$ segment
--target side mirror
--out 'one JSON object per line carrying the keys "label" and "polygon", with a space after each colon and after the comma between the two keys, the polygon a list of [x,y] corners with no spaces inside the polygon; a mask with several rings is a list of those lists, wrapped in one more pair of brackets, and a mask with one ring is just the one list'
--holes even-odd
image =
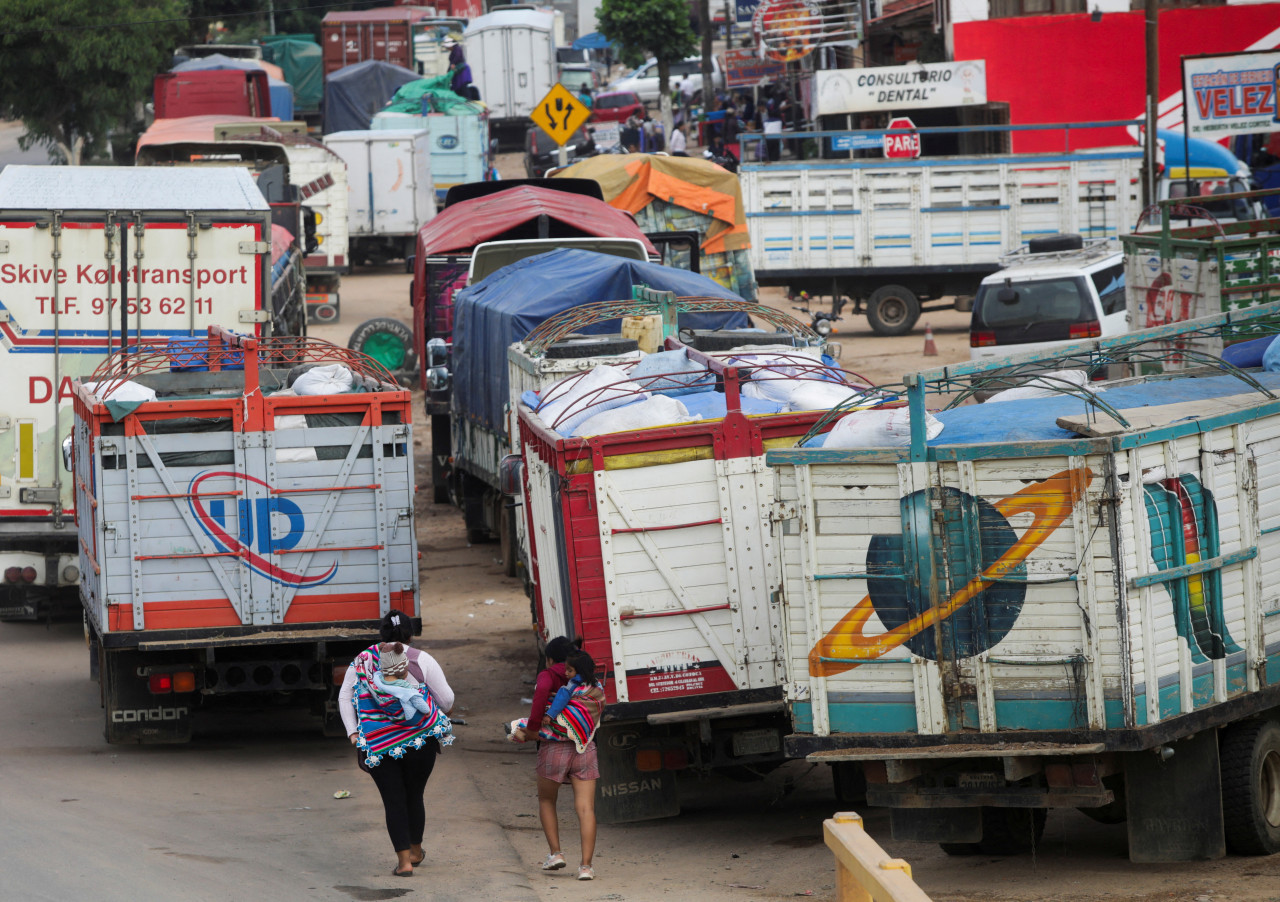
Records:
{"label": "side mirror", "polygon": [[519,496],[522,490],[524,461],[520,454],[510,454],[501,459],[499,466],[499,486],[502,493],[507,496]]}

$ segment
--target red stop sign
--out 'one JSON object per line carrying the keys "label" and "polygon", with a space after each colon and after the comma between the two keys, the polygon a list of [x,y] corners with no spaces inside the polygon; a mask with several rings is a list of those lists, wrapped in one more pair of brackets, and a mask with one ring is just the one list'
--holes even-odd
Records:
{"label": "red stop sign", "polygon": [[[913,131],[905,134],[885,134],[882,139],[885,158],[892,159],[914,159],[921,156],[921,145],[919,133]],[[909,129],[916,129],[911,118],[901,117],[891,120],[888,126],[888,130]]]}

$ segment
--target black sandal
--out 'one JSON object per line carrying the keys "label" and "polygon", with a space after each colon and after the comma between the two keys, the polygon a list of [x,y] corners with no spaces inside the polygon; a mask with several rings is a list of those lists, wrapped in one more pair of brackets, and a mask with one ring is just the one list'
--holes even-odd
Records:
{"label": "black sandal", "polygon": [[392,876],[403,877],[413,877],[413,872],[412,868],[407,871],[400,871],[398,865],[392,871]]}

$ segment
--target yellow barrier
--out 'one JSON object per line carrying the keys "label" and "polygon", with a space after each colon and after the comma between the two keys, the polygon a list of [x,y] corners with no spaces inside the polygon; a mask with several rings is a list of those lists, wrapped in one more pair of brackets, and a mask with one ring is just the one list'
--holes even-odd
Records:
{"label": "yellow barrier", "polygon": [[865,832],[861,816],[852,812],[842,812],[823,822],[825,842],[835,855],[837,872],[836,895],[837,902],[930,902],[929,898],[912,879],[910,866],[905,860],[892,858]]}

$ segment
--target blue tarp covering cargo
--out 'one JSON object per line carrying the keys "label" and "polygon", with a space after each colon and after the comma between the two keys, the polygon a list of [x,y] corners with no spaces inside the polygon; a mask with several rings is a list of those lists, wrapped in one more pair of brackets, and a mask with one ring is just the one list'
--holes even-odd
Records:
{"label": "blue tarp covering cargo", "polygon": [[[454,386],[452,400],[454,416],[470,419],[493,431],[506,432],[503,410],[509,400],[507,347],[522,340],[545,319],[566,309],[594,302],[631,298],[634,285],[673,292],[678,296],[701,296],[743,300],[707,277],[683,270],[575,249],[561,249],[522,260],[503,268],[456,295],[452,353]],[[720,314],[681,314],[679,324],[682,329],[734,329],[750,327],[745,313]],[[619,320],[594,323],[580,330],[587,334],[619,333]]]}
{"label": "blue tarp covering cargo", "polygon": [[323,108],[323,134],[349,130],[368,130],[374,114],[383,109],[402,84],[421,80],[421,76],[405,68],[376,60],[368,60],[334,71],[325,80]]}

